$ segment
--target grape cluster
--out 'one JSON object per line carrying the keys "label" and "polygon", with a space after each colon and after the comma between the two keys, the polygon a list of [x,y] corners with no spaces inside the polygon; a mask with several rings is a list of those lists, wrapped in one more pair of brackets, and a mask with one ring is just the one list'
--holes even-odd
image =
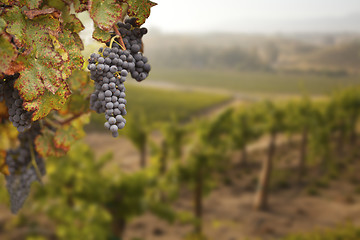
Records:
{"label": "grape cluster", "polygon": [[40,132],[40,125],[36,121],[28,131],[21,133],[19,133],[18,137],[20,144],[18,148],[7,151],[6,160],[6,164],[8,165],[10,174],[9,176],[5,176],[6,182],[6,187],[10,195],[11,209],[12,212],[15,213],[22,207],[30,192],[31,184],[35,181],[41,182],[40,176],[37,175],[35,167],[32,163],[32,156],[41,175],[41,176],[45,176],[46,171],[44,159],[35,151],[34,140]]}
{"label": "grape cluster", "polygon": [[135,23],[134,19],[129,19],[122,23],[118,23],[119,31],[121,33],[126,49],[123,49],[118,42],[109,41],[106,48],[100,48],[98,52],[90,55],[88,69],[90,72],[90,78],[95,81],[95,90],[90,97],[90,108],[94,110],[98,113],[105,113],[106,122],[104,126],[111,131],[113,137],[118,137],[118,130],[124,128],[126,121],[123,116],[127,114],[125,107],[127,102],[125,99],[125,88],[124,83],[129,72],[131,76],[138,81],[144,80],[148,75],[151,68],[146,57],[144,57],[140,51],[142,47],[142,43],[141,39],[143,35],[147,33],[146,28],[138,28]]}
{"label": "grape cluster", "polygon": [[17,129],[19,132],[23,132],[31,127],[32,121],[32,113],[25,110],[22,105],[23,105],[23,101],[17,89],[14,88],[14,79],[9,79],[7,80],[1,84],[4,92],[3,98],[4,97],[6,105],[8,109],[9,119]]}
{"label": "grape cluster", "polygon": [[94,53],[90,56],[88,68],[91,74],[91,79],[95,80],[95,92],[90,95],[90,108],[94,110],[98,113],[105,113],[106,122],[104,126],[111,131],[113,137],[118,137],[118,129],[124,128],[126,121],[123,117],[127,114],[125,107],[126,103],[125,96],[125,88],[124,83],[128,74],[127,70],[130,64],[133,64],[133,58],[127,49],[124,51],[115,47],[111,48],[100,48],[98,53]]}
{"label": "grape cluster", "polygon": [[139,28],[136,24],[136,18],[125,19],[125,23],[121,22],[117,23],[118,29],[122,37],[125,46],[131,53],[131,54],[135,60],[135,68],[128,69],[134,79],[138,81],[143,81],[149,74],[151,67],[149,63],[147,58],[143,55],[141,51],[143,47],[142,41],[142,37],[147,33],[147,28]]}

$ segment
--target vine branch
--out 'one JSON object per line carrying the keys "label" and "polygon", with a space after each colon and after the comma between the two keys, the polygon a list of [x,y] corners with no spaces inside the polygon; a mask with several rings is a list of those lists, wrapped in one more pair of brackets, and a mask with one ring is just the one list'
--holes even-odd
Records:
{"label": "vine branch", "polygon": [[120,41],[120,45],[124,51],[125,49],[126,51],[126,48],[122,38],[121,34],[118,29],[116,23],[115,25],[114,23],[113,28],[115,32],[115,33],[120,40],[119,43]]}

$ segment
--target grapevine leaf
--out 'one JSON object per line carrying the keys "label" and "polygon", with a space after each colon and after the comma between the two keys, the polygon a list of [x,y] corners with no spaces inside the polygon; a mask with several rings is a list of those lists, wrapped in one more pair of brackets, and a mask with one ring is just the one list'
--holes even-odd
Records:
{"label": "grapevine leaf", "polygon": [[44,0],[21,0],[18,2],[22,3],[20,4],[26,6],[30,9],[35,9],[39,8],[43,1]]}
{"label": "grapevine leaf", "polygon": [[32,120],[35,121],[39,119],[43,118],[48,115],[49,112],[54,109],[57,110],[61,109],[64,105],[69,97],[71,93],[71,92],[66,82],[62,82],[61,86],[60,86],[55,94],[54,94],[47,90],[44,91],[43,95],[39,96],[39,97],[32,101],[28,101],[23,104],[24,109],[30,112],[32,112],[33,110]]}
{"label": "grapevine leaf", "polygon": [[0,33],[2,33],[6,26],[6,21],[2,18],[0,18]]}
{"label": "grapevine leaf", "polygon": [[96,26],[92,36],[95,40],[105,43],[109,41],[111,38],[111,34],[107,31],[105,31],[97,27]]}
{"label": "grapevine leaf", "polygon": [[17,56],[15,47],[12,45],[4,35],[0,35],[0,57],[1,55],[0,62],[0,66],[1,72],[5,72],[10,66],[10,64],[16,57]]}
{"label": "grapevine leaf", "polygon": [[15,6],[7,10],[4,16],[4,20],[6,21],[8,25],[5,31],[14,36],[21,41],[24,40],[24,33],[26,26],[26,22],[24,17],[21,13],[21,9],[17,6]]}
{"label": "grapevine leaf", "polygon": [[51,93],[55,94],[60,85],[62,80],[62,76],[61,71],[57,69],[62,65],[63,61],[59,53],[47,46],[43,46],[42,51],[38,51],[34,53],[35,57],[29,56],[26,59],[25,63],[26,69],[22,72],[20,76],[15,82],[15,87],[19,90],[20,94],[25,101],[31,101],[44,93],[45,89],[49,90]]}
{"label": "grapevine leaf", "polygon": [[85,28],[81,21],[74,15],[76,14],[71,14],[65,19],[65,29],[67,29],[71,31],[72,32],[78,33],[84,29]]}
{"label": "grapevine leaf", "polygon": [[88,0],[74,0],[74,4],[75,12],[78,13],[82,12],[88,9]]}
{"label": "grapevine leaf", "polygon": [[122,8],[120,4],[119,4],[117,0],[90,0],[89,2],[90,12],[90,16],[93,20],[97,26],[104,30],[110,30],[114,24],[121,20],[122,16]]}
{"label": "grapevine leaf", "polygon": [[78,129],[71,125],[66,125],[62,127],[57,129],[56,133],[55,131],[54,141],[56,148],[61,149],[67,152],[70,148],[73,143],[78,139],[81,133],[78,130]]}
{"label": "grapevine leaf", "polygon": [[0,173],[4,174],[5,175],[10,175],[9,169],[8,166],[5,161],[6,155],[6,151],[2,150],[4,151],[0,151]]}
{"label": "grapevine leaf", "polygon": [[4,73],[7,75],[14,75],[16,73],[23,71],[25,68],[23,62],[17,61],[12,61],[9,66],[9,67]]}
{"label": "grapevine leaf", "polygon": [[44,9],[38,10],[37,9],[31,10],[25,10],[24,13],[29,19],[33,19],[38,16],[43,15],[52,14],[55,18],[59,18],[61,14],[57,9],[53,8],[46,8],[48,9]]}
{"label": "grapevine leaf", "polygon": [[131,17],[136,17],[137,21],[136,21],[139,26],[143,24],[150,15],[150,11],[151,7],[155,6],[158,4],[148,0],[128,0],[127,2],[129,6],[128,11],[128,15]]}
{"label": "grapevine leaf", "polygon": [[93,86],[91,83],[88,73],[82,70],[74,70],[72,74],[68,79],[67,81],[70,87],[71,91],[78,91],[82,93],[83,95],[83,89],[86,88],[93,88]]}
{"label": "grapevine leaf", "polygon": [[55,136],[54,132],[50,131],[49,129],[45,128],[42,132],[42,134],[38,136],[35,140],[35,144],[36,150],[40,155],[44,157],[53,156],[59,157],[64,155],[67,153],[61,149],[56,148],[55,144],[54,143],[54,136]]}
{"label": "grapevine leaf", "polygon": [[55,35],[61,31],[61,27],[59,19],[50,14],[44,15],[39,15],[31,20],[27,18],[22,14],[20,9],[16,5],[14,7],[8,10],[4,16],[4,20],[6,21],[8,25],[6,31],[17,39],[23,44],[27,44],[29,46],[26,48],[37,47],[39,51],[44,44],[44,43],[49,42],[49,37],[48,33],[52,31]]}
{"label": "grapevine leaf", "polygon": [[72,34],[74,38],[75,43],[76,45],[81,51],[84,50],[84,45],[80,37],[77,33],[72,33]]}
{"label": "grapevine leaf", "polygon": [[90,110],[90,105],[89,101],[84,101],[84,95],[74,94],[72,94],[67,104],[67,108],[65,112],[64,110],[64,113],[68,113],[70,112],[75,114],[79,114],[87,112],[91,111]]}
{"label": "grapevine leaf", "polygon": [[64,47],[66,51],[69,55],[68,61],[64,61],[63,66],[62,75],[63,79],[67,79],[71,74],[74,69],[81,69],[83,65],[84,61],[80,50],[78,46],[73,34],[69,31],[64,30],[63,34],[59,36],[59,40],[60,42]]}

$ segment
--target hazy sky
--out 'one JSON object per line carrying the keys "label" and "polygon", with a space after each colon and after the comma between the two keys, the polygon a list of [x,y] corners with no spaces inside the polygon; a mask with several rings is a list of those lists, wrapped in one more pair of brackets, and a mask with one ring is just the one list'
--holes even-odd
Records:
{"label": "hazy sky", "polygon": [[[151,15],[145,26],[157,28],[164,32],[188,32],[243,31],[247,32],[270,31],[296,31],[299,26],[300,31],[307,27],[311,30],[313,21],[319,21],[322,30],[327,23],[331,27],[338,24],[336,21],[342,22],[346,29],[344,30],[352,29],[357,30],[357,26],[349,26],[343,18],[356,18],[358,21],[360,14],[360,0],[152,0],[159,4],[152,8]],[[337,28],[342,29],[341,23]]]}

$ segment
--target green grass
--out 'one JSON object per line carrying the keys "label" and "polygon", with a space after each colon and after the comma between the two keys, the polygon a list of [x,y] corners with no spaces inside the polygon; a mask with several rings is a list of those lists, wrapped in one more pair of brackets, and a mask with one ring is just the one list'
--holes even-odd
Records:
{"label": "green grass", "polygon": [[283,240],[359,240],[360,238],[360,229],[351,224],[347,224],[347,225],[337,227],[333,229],[324,230],[320,230],[309,233],[301,234],[292,234],[282,239]]}
{"label": "green grass", "polygon": [[[130,118],[134,115],[143,115],[149,123],[154,124],[170,120],[174,114],[182,120],[186,120],[197,113],[202,110],[224,102],[229,100],[230,96],[226,95],[203,93],[192,91],[187,91],[165,90],[142,86],[141,84],[127,84],[126,87],[127,111],[128,115],[124,118]],[[104,118],[104,114],[97,114],[93,113],[91,118],[92,122],[89,128],[103,129]]]}
{"label": "green grass", "polygon": [[309,94],[313,95],[318,94],[324,94],[329,93],[337,89],[342,87],[356,84],[360,84],[360,76],[329,76],[325,74],[295,73],[256,72],[240,72],[220,70],[184,70],[178,69],[174,70],[170,69],[154,69],[152,72],[148,81],[161,81],[173,83],[185,86],[192,86],[209,87],[225,89],[246,93],[285,94]]}

